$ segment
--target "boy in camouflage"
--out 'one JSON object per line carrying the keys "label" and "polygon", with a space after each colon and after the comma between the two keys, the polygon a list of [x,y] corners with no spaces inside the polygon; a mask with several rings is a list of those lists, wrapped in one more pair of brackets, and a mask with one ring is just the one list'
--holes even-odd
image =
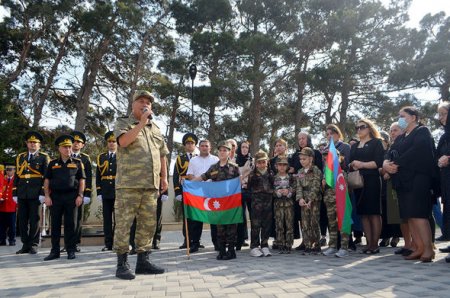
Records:
{"label": "boy in camouflage", "polygon": [[280,248],[279,253],[282,254],[286,253],[290,254],[293,243],[293,232],[294,208],[295,180],[288,173],[289,164],[286,156],[279,157],[276,163],[277,173],[274,178],[274,208],[275,216],[276,238]]}
{"label": "boy in camouflage", "polygon": [[251,194],[251,200],[252,204],[251,213],[251,237],[250,254],[255,257],[268,256],[272,256],[268,247],[268,238],[269,240],[272,225],[273,215],[272,209],[273,185],[273,179],[268,170],[268,157],[266,153],[262,151],[258,151],[255,155],[256,168],[250,173],[248,183],[248,188]]}
{"label": "boy in camouflage", "polygon": [[[328,223],[329,237],[329,247],[322,253],[326,256],[334,255],[341,258],[349,255],[348,251],[349,235],[345,233],[340,233],[341,238],[339,251],[337,242],[338,240],[338,229],[336,207],[336,193],[334,188],[330,188],[323,178],[322,183],[324,190],[324,201],[327,212]],[[345,160],[344,156],[340,156],[338,150],[337,152],[339,159],[342,168],[345,168]],[[323,152],[324,159],[325,161],[327,157],[328,151]],[[347,178],[346,172],[343,172],[345,180]]]}
{"label": "boy in camouflage", "polygon": [[321,252],[320,243],[320,229],[319,224],[322,172],[313,164],[314,152],[310,147],[306,147],[301,150],[299,157],[302,168],[299,172],[297,179],[296,198],[301,208],[302,229],[304,241],[306,248],[304,254],[311,253],[316,254]]}

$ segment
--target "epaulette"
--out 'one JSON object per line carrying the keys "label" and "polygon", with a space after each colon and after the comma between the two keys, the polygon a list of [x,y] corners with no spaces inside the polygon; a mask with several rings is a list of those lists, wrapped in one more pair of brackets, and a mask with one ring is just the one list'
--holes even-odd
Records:
{"label": "epaulette", "polygon": [[39,151],[39,154],[41,154],[45,156],[49,157],[49,154],[48,154],[44,152]]}

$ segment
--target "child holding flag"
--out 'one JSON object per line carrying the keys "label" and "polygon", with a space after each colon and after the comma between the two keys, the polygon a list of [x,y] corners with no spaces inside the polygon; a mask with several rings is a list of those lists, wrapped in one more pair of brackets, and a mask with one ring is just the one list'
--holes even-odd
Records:
{"label": "child holding flag", "polygon": [[302,229],[305,246],[306,246],[304,254],[311,253],[316,254],[321,252],[320,243],[320,229],[319,225],[320,211],[321,188],[322,174],[318,167],[313,164],[314,152],[311,148],[306,147],[301,150],[299,158],[302,166],[297,177],[297,185],[296,198],[301,208]]}
{"label": "child holding flag", "polygon": [[290,254],[293,243],[293,238],[294,229],[293,225],[294,219],[294,204],[295,180],[288,173],[289,166],[287,157],[283,156],[279,156],[277,162],[276,160],[277,173],[274,178],[274,207],[276,231],[276,238],[280,248],[279,254]]}

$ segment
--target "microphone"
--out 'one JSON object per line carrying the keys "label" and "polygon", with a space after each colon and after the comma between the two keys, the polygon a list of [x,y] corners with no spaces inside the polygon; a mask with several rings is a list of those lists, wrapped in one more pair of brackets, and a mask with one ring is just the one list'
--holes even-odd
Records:
{"label": "microphone", "polygon": [[[148,108],[144,108],[143,111],[143,113],[145,113],[149,111],[149,109]],[[148,119],[152,120],[153,118],[151,113],[148,117]]]}

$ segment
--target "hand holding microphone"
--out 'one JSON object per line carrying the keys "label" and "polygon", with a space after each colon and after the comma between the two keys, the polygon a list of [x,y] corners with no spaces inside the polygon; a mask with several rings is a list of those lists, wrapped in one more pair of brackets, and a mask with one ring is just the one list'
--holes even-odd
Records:
{"label": "hand holding microphone", "polygon": [[144,108],[143,110],[143,114],[144,116],[147,112],[148,114],[147,118],[150,120],[152,119],[152,111],[147,108]]}

